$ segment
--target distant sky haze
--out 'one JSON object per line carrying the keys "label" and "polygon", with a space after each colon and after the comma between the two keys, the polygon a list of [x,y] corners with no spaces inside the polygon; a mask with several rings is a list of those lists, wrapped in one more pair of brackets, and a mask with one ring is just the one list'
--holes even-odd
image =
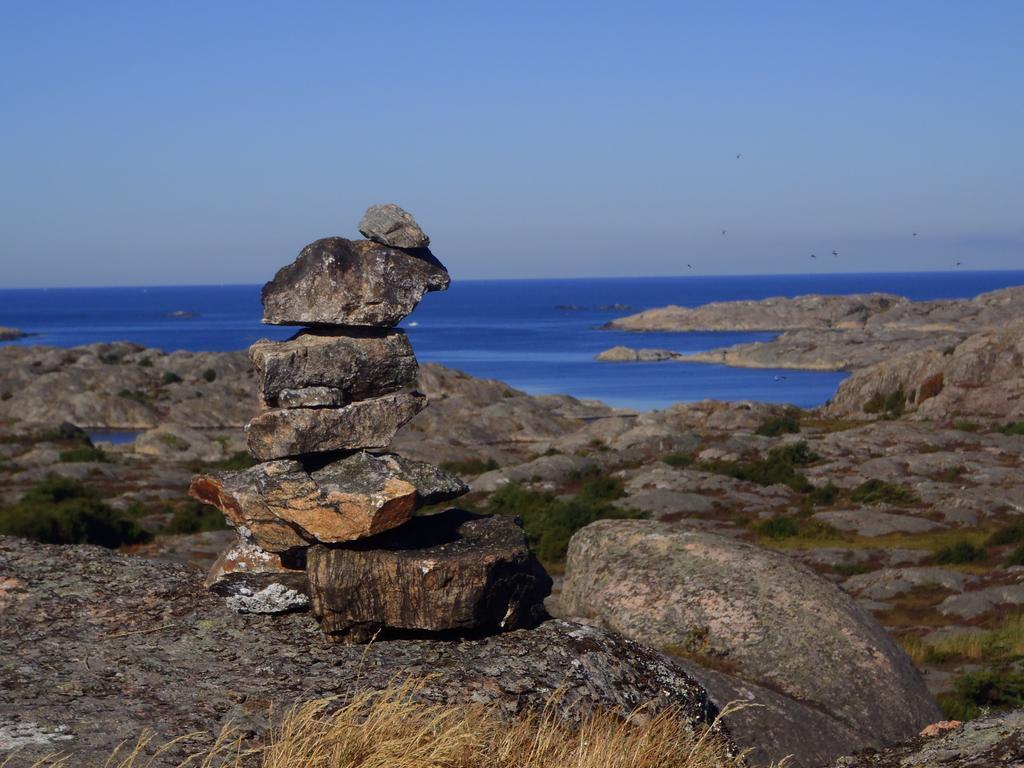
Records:
{"label": "distant sky haze", "polygon": [[250,283],[265,281],[311,240],[327,235],[359,236],[355,225],[368,204],[395,201],[414,214],[456,279],[688,274],[721,274],[930,270],[1024,269],[1024,2],[667,2],[663,3],[253,2],[0,2],[0,287]]}

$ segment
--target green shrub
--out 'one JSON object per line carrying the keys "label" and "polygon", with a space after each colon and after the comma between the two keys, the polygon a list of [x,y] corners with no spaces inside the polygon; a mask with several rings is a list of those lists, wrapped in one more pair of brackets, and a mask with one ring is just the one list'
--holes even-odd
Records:
{"label": "green shrub", "polygon": [[868,505],[886,504],[899,505],[909,505],[918,503],[920,499],[912,490],[876,479],[870,479],[859,485],[851,492],[850,497],[852,501]]}
{"label": "green shrub", "polygon": [[163,374],[160,382],[164,385],[168,385],[182,382],[182,378],[174,372],[168,371]]}
{"label": "green shrub", "polygon": [[938,551],[935,556],[935,561],[939,564],[963,564],[984,561],[987,557],[987,551],[983,548],[965,540],[961,540]]}
{"label": "green shrub", "polygon": [[217,373],[214,369],[210,368],[205,370],[202,375],[202,377],[206,382],[211,383],[215,381],[217,377]]}
{"label": "green shrub", "polygon": [[221,530],[228,527],[223,514],[213,507],[194,501],[189,501],[175,509],[170,521],[159,533],[164,534],[189,534],[210,531]]}
{"label": "green shrub", "polygon": [[[794,457],[802,459],[808,457],[806,444],[799,443],[794,445],[773,449],[765,458],[744,462],[736,462],[719,460],[700,463],[699,468],[703,470],[766,486],[783,484],[800,493],[810,492],[814,487],[805,477],[794,468]],[[795,447],[802,445],[803,449]]]}
{"label": "green shrub", "polygon": [[1009,554],[1006,560],[1006,566],[1020,566],[1024,565],[1024,547],[1018,547]]}
{"label": "green shrub", "polygon": [[768,437],[777,437],[785,434],[796,433],[800,433],[800,425],[797,412],[788,411],[780,416],[770,418],[761,423],[755,431],[755,434]]}
{"label": "green shrub", "polygon": [[59,460],[66,463],[89,462],[109,462],[109,456],[102,449],[91,446],[84,446],[62,451],[59,453]]}
{"label": "green shrub", "polygon": [[125,389],[121,389],[117,394],[119,397],[137,402],[141,404],[147,405],[151,403],[153,398],[148,394],[144,392]]}
{"label": "green shrub", "polygon": [[145,357],[140,359],[137,363],[138,367],[149,368],[153,367],[153,360],[149,357]]}
{"label": "green shrub", "polygon": [[694,463],[694,455],[683,452],[673,452],[662,457],[662,462],[670,466],[677,468],[682,468],[690,466]]}
{"label": "green shrub", "polygon": [[798,466],[807,465],[818,461],[821,457],[804,441],[799,441],[774,449],[772,453],[776,454],[792,464]]}
{"label": "green shrub", "polygon": [[790,517],[777,517],[772,519],[761,522],[756,529],[758,534],[767,538],[778,540],[793,537],[798,534],[798,525],[796,520]]}
{"label": "green shrub", "polygon": [[868,414],[882,414],[890,418],[898,417],[904,413],[907,400],[906,396],[901,388],[887,394],[877,392],[863,405],[863,411]]}
{"label": "green shrub", "polygon": [[0,533],[22,537],[53,544],[70,544],[89,543],[111,548],[147,540],[150,536],[133,521],[104,503],[97,493],[76,481],[54,476],[50,476],[28,491],[20,501],[0,509]]}
{"label": "green shrub", "polygon": [[1024,421],[1015,422],[1009,423],[999,428],[999,432],[1005,435],[1024,436]]}
{"label": "green shrub", "polygon": [[503,486],[490,497],[488,510],[497,514],[517,516],[522,520],[528,540],[539,558],[546,563],[557,564],[564,562],[570,538],[577,530],[599,519],[643,518],[640,512],[618,508],[609,503],[609,498],[621,493],[621,484],[617,487],[597,480],[586,483],[578,494],[567,500],[557,498],[554,494],[529,491],[514,483]]}
{"label": "green shrub", "polygon": [[191,448],[191,444],[185,439],[171,433],[162,433],[157,437],[160,441],[171,449],[183,452],[188,450]]}
{"label": "green shrub", "polygon": [[813,506],[828,506],[834,504],[838,499],[841,493],[840,489],[830,480],[825,486],[816,487],[809,493],[808,497],[809,503]]}
{"label": "green shrub", "polygon": [[442,470],[458,475],[476,475],[495,470],[499,468],[499,464],[493,459],[481,460],[483,459],[469,459],[460,461],[459,460],[443,462],[439,465]]}
{"label": "green shrub", "polygon": [[957,420],[953,425],[956,430],[972,433],[980,431],[980,425],[976,423],[962,420]]}
{"label": "green shrub", "polygon": [[997,669],[991,668],[962,674],[954,680],[952,692],[939,696],[939,703],[947,717],[964,720],[976,718],[985,710],[994,709],[998,710],[1024,707],[1024,672],[1008,669]]}
{"label": "green shrub", "polygon": [[987,544],[991,546],[1003,546],[1018,543],[1024,541],[1024,520],[1020,520],[1003,526],[992,533],[987,540]]}

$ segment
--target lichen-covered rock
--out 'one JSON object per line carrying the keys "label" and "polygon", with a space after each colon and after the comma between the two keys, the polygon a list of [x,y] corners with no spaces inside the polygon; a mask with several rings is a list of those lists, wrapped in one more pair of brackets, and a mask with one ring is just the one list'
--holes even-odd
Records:
{"label": "lichen-covered rock", "polygon": [[342,330],[307,330],[284,342],[261,340],[251,346],[249,353],[260,381],[261,397],[268,407],[339,406],[355,401],[395,392],[412,384],[417,374],[417,362],[407,337],[402,331],[350,328]]}
{"label": "lichen-covered rock", "polygon": [[297,460],[280,460],[263,463],[245,470],[220,472],[194,477],[190,490],[193,496],[222,510],[231,524],[240,529],[258,546],[271,552],[279,552],[312,542],[337,543],[375,535],[406,522],[418,506],[454,499],[468,491],[464,483],[436,467],[390,455],[379,456],[363,452],[358,452],[342,458],[304,465]]}
{"label": "lichen-covered rock", "polygon": [[880,747],[903,741],[942,716],[909,658],[877,622],[840,589],[786,556],[729,538],[680,528],[671,524],[638,520],[607,520],[594,523],[577,532],[571,540],[562,595],[563,615],[585,617],[654,647],[670,647],[719,660],[736,676],[815,707],[862,738],[862,747]]}
{"label": "lichen-covered rock", "polygon": [[862,755],[841,758],[835,764],[835,768],[1020,768],[1024,763],[1024,708],[1008,712],[994,714],[964,723],[950,730],[943,729],[941,735],[930,737],[924,735],[908,744],[881,752],[868,752]]}
{"label": "lichen-covered rock", "polygon": [[246,427],[247,444],[252,455],[261,461],[325,452],[364,449],[382,449],[388,446],[399,429],[426,406],[426,397],[414,392],[393,394],[355,402],[340,408],[283,408],[266,411],[253,418]]}
{"label": "lichen-covered rock", "polygon": [[410,214],[395,204],[382,204],[369,207],[359,224],[359,232],[371,240],[393,247],[413,249],[428,247],[430,240]]}
{"label": "lichen-covered rock", "polygon": [[305,557],[303,551],[283,556],[262,550],[242,536],[220,555],[206,577],[205,585],[215,593],[226,598],[229,607],[240,612],[267,613],[281,613],[308,608],[308,599],[306,592]]}
{"label": "lichen-covered rock", "polygon": [[[555,691],[554,711],[572,722],[598,707],[626,713],[648,703],[656,711],[673,706],[697,728],[716,715],[701,687],[666,657],[619,636],[566,622],[549,621],[534,630],[509,632],[473,641],[380,640],[366,647],[326,643],[308,612],[281,615],[239,614],[224,610],[223,601],[203,588],[199,575],[187,568],[89,546],[51,546],[0,536],[0,704],[0,719],[35,724],[38,733],[62,733],[63,742],[25,743],[19,758],[27,763],[57,749],[70,755],[69,765],[103,765],[116,745],[151,730],[156,745],[187,734],[212,734],[228,723],[258,739],[270,731],[272,710],[278,714],[297,701],[383,688],[405,678],[427,678],[420,695],[433,702],[483,703],[508,716],[540,709]],[[176,744],[149,763],[155,768],[174,766],[202,745],[191,739]]]}
{"label": "lichen-covered rock", "polygon": [[325,633],[340,640],[364,642],[380,631],[467,632],[477,630],[499,631],[532,626],[544,616],[542,601],[550,592],[551,580],[528,548],[523,530],[512,517],[486,517],[453,509],[439,514],[416,518],[403,526],[376,537],[345,546],[334,547],[314,546],[308,552],[308,577],[312,607]]}
{"label": "lichen-covered rock", "polygon": [[426,292],[448,289],[450,279],[447,270],[427,249],[401,250],[370,241],[353,241],[331,236],[307,245],[293,263],[280,269],[274,278],[262,290],[263,322],[278,325],[324,325],[393,327],[412,311]]}

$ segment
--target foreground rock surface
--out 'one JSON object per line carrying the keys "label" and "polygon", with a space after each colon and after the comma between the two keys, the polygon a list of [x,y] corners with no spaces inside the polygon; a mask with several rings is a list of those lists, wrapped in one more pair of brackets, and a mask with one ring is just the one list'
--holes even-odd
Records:
{"label": "foreground rock surface", "polygon": [[321,630],[339,640],[365,642],[381,630],[449,632],[497,631],[534,626],[544,616],[543,601],[551,590],[551,580],[528,548],[523,530],[509,517],[486,517],[453,509],[441,513],[417,518],[388,533],[344,547],[313,546],[308,553],[308,579],[313,611],[321,623]]}
{"label": "foreground rock surface", "polygon": [[907,739],[942,716],[908,657],[874,619],[834,586],[783,555],[717,535],[685,530],[671,524],[632,520],[607,520],[593,523],[575,534],[570,544],[562,600],[564,615],[585,617],[654,647],[667,648],[722,666],[735,676],[774,690],[828,714],[842,728],[860,735],[861,747],[889,745]]}
{"label": "foreground rock surface", "polygon": [[[675,705],[696,726],[715,714],[701,688],[670,660],[635,643],[599,630],[551,620],[535,630],[510,632],[473,642],[391,641],[360,647],[327,644],[308,613],[271,616],[225,612],[222,600],[206,591],[197,575],[181,567],[84,546],[54,547],[0,536],[0,646],[5,662],[0,668],[0,723],[28,724],[49,740],[28,746],[19,758],[30,759],[59,749],[70,754],[74,765],[103,764],[115,745],[150,728],[159,742],[190,733],[210,734],[230,722],[257,737],[267,731],[271,705],[279,712],[294,701],[388,686],[397,679],[431,675],[421,695],[433,701],[484,702],[509,715],[541,707],[554,690],[561,690],[556,710],[571,720],[596,707],[628,711],[649,701],[656,709]],[[156,759],[152,766],[174,765],[200,744],[191,739]]]}
{"label": "foreground rock surface", "polygon": [[364,449],[384,449],[389,445],[400,428],[426,407],[426,397],[416,392],[393,394],[356,402],[340,408],[288,408],[266,411],[253,418],[246,427],[247,444],[252,455],[260,461],[325,452]]}
{"label": "foreground rock surface", "polygon": [[351,402],[398,391],[414,382],[417,370],[417,363],[407,336],[400,330],[378,331],[353,329],[304,331],[285,342],[259,341],[250,347],[249,353],[260,380],[261,397],[268,407],[292,407],[304,390],[319,389],[323,398],[317,405],[344,405]]}
{"label": "foreground rock surface", "polygon": [[450,279],[447,270],[426,248],[410,251],[396,249],[370,241],[351,241],[337,236],[315,241],[304,248],[294,262],[278,271],[274,279],[264,286],[262,293],[264,323],[280,325],[324,325],[389,327],[396,324],[412,311],[427,292],[447,289]]}
{"label": "foreground rock surface", "polygon": [[1024,763],[1024,709],[992,715],[968,722],[937,737],[916,739],[912,743],[883,752],[843,758],[837,761],[834,768],[1020,768]]}

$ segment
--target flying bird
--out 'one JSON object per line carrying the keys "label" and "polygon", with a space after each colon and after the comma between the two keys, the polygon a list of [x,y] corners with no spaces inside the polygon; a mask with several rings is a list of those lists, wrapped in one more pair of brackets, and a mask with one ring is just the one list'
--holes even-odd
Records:
{"label": "flying bird", "polygon": [[833,256],[837,257],[839,254],[837,250],[833,249],[832,254]]}
{"label": "flying bird", "polygon": [[918,233],[916,231],[912,233],[913,238],[918,236]]}
{"label": "flying bird", "polygon": [[727,231],[726,229],[722,229],[721,232],[723,236],[725,236]]}
{"label": "flying bird", "polygon": [[736,156],[736,158],[737,160],[741,158],[741,153],[737,153]]}
{"label": "flying bird", "polygon": [[693,269],[693,266],[691,264],[687,264],[687,266],[689,269]]}
{"label": "flying bird", "polygon": [[957,261],[954,265],[958,267],[961,266],[961,262],[959,261]]}
{"label": "flying bird", "polygon": [[811,254],[810,257],[812,259],[816,259],[816,254]]}

